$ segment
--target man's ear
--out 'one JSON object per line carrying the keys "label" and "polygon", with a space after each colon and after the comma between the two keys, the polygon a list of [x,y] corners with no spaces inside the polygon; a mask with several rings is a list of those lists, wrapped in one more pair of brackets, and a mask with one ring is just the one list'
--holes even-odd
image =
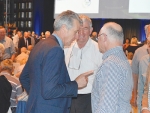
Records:
{"label": "man's ear", "polygon": [[64,23],[61,27],[61,31],[64,33],[66,33],[67,29],[66,25]]}
{"label": "man's ear", "polygon": [[93,27],[90,27],[90,35],[92,33],[93,29]]}

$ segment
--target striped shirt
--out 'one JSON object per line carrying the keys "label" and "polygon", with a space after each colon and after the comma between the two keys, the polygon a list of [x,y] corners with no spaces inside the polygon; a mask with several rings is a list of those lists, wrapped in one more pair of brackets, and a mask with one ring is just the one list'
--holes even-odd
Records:
{"label": "striped shirt", "polygon": [[130,101],[132,92],[133,85],[133,81],[131,68],[129,63],[125,55],[121,46],[120,46],[113,48],[104,53],[103,57],[103,61],[101,66],[99,68],[95,77],[94,84],[93,82],[92,97],[92,113],[130,113],[131,109]]}
{"label": "striped shirt", "polygon": [[3,70],[0,74],[0,75],[4,75],[11,84],[12,86],[12,91],[10,100],[11,104],[10,106],[12,107],[16,107],[17,105],[17,99],[23,92],[20,82],[7,72],[5,71],[4,73]]}

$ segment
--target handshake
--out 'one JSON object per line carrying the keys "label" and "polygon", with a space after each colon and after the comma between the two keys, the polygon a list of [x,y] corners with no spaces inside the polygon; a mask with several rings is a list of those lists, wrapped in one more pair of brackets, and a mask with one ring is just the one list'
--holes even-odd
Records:
{"label": "handshake", "polygon": [[92,69],[91,71],[89,71],[79,75],[75,80],[76,81],[78,85],[78,89],[81,89],[87,86],[88,80],[88,76],[92,75],[94,72]]}

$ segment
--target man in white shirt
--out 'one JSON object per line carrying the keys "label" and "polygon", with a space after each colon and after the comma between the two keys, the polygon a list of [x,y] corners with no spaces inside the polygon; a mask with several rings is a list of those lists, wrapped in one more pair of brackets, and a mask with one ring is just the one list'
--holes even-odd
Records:
{"label": "man in white shirt", "polygon": [[77,40],[73,42],[69,48],[65,48],[65,58],[66,64],[71,80],[75,80],[76,77],[82,73],[86,72],[90,70],[94,70],[94,74],[89,77],[88,78],[88,83],[86,87],[78,90],[78,95],[77,97],[72,99],[72,101],[70,113],[92,113],[91,108],[91,94],[92,86],[94,78],[96,71],[100,65],[102,61],[102,55],[99,51],[97,42],[93,41],[90,37],[90,35],[93,29],[92,26],[92,22],[90,18],[85,15],[80,15],[80,19],[81,18],[83,22],[83,26],[81,26],[77,37],[76,38]]}

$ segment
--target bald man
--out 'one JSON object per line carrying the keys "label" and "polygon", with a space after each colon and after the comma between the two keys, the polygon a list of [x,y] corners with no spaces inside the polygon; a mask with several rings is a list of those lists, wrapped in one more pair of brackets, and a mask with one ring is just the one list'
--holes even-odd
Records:
{"label": "bald man", "polygon": [[103,53],[103,60],[102,64],[99,68],[95,77],[94,84],[93,82],[92,97],[92,113],[130,113],[131,109],[130,102],[132,92],[133,84],[132,73],[129,62],[128,62],[126,57],[123,51],[122,45],[123,43],[124,36],[122,27],[118,24],[113,22],[111,22],[104,24],[104,25],[100,31],[98,37],[98,39],[99,51]]}

